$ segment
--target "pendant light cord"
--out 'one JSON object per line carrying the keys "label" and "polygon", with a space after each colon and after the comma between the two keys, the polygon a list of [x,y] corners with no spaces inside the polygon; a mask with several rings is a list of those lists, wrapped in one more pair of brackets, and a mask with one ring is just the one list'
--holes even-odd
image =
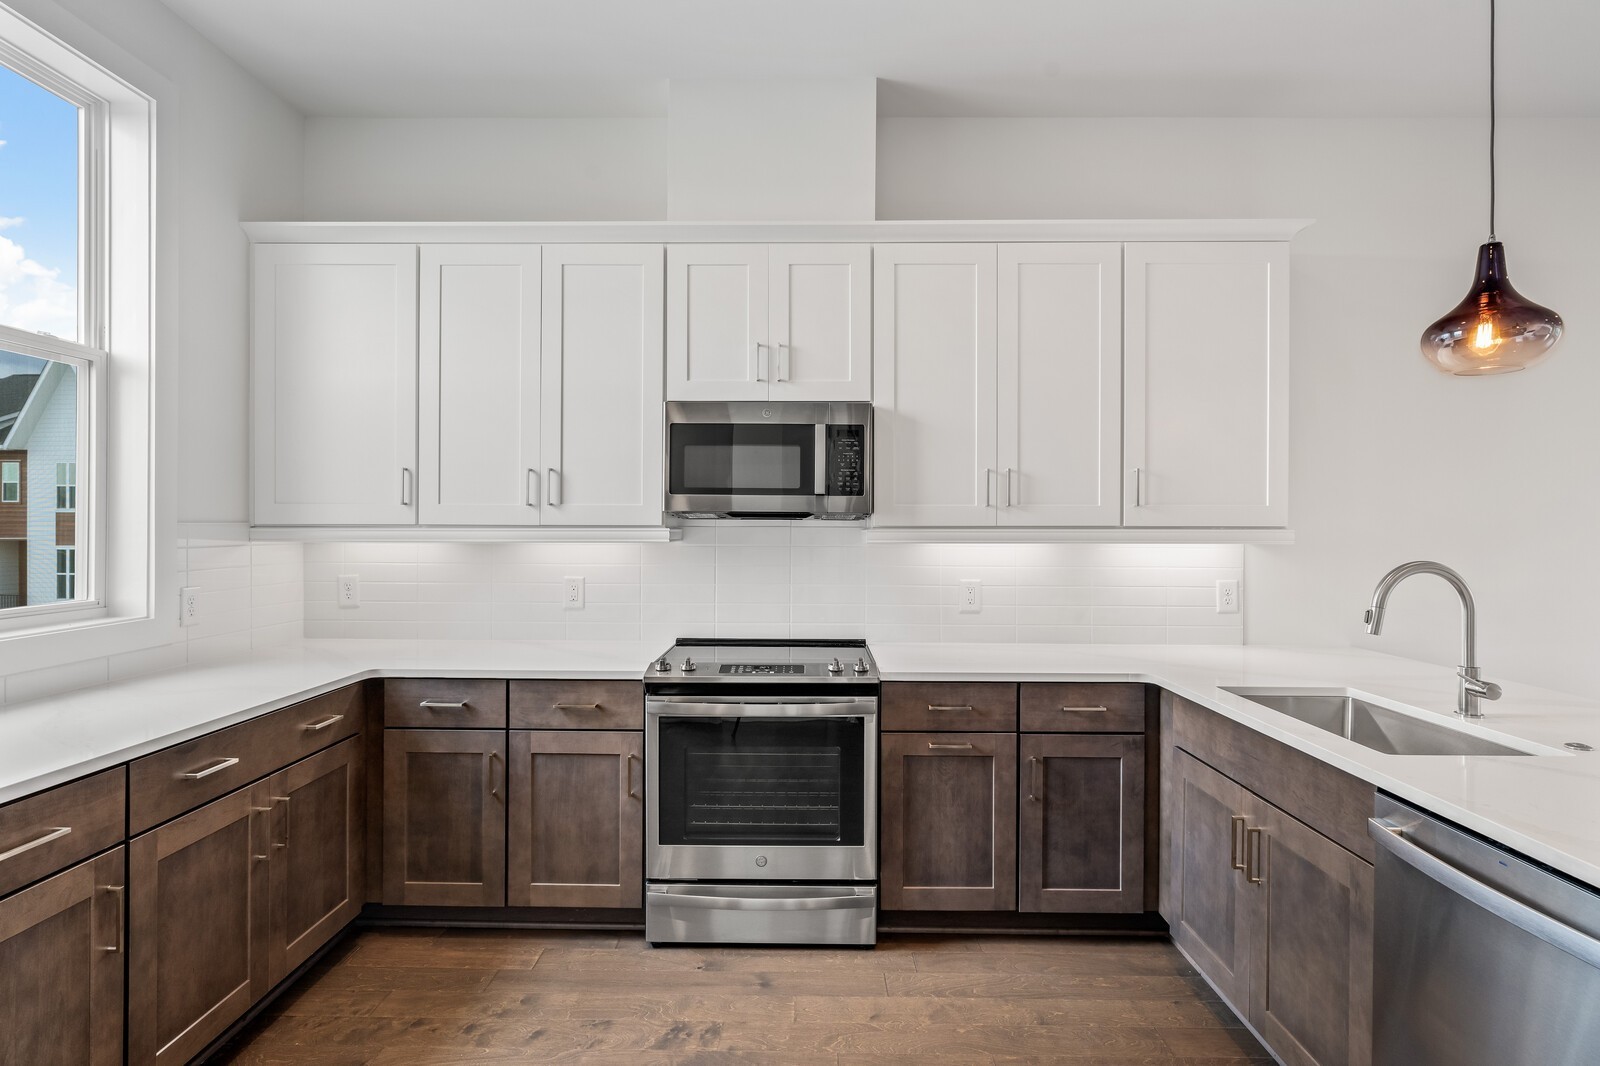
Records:
{"label": "pendant light cord", "polygon": [[1489,0],[1490,17],[1489,38],[1489,98],[1490,106],[1489,149],[1490,189],[1489,206],[1490,242],[1495,241],[1496,186],[1496,128],[1497,120],[1496,97],[1496,0]]}

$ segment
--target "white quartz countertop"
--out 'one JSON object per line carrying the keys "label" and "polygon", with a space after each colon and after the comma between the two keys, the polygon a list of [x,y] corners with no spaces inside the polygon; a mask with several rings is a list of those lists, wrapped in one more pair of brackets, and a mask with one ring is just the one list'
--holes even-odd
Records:
{"label": "white quartz countertop", "polygon": [[[1600,701],[1505,682],[1503,699],[1487,705],[1483,725],[1463,725],[1454,715],[1456,680],[1452,669],[1360,650],[1269,647],[899,644],[870,645],[884,680],[1133,681],[1158,685],[1590,884],[1600,887],[1600,751],[1573,755],[1561,746],[1572,740],[1600,748]],[[308,640],[232,661],[192,667],[0,708],[0,804],[365,678],[393,676],[575,678],[639,678],[661,647],[627,643]],[[1531,756],[1398,756],[1379,753],[1235,696],[1223,687],[1342,687],[1417,709],[1445,724],[1550,752]]]}

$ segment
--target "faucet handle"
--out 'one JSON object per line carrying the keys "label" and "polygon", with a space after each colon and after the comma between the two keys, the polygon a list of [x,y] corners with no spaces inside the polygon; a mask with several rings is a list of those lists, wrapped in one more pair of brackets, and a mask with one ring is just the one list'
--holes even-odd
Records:
{"label": "faucet handle", "polygon": [[1471,674],[1464,668],[1458,671],[1465,690],[1478,698],[1491,701],[1498,700],[1502,694],[1502,687],[1495,683],[1483,680]]}

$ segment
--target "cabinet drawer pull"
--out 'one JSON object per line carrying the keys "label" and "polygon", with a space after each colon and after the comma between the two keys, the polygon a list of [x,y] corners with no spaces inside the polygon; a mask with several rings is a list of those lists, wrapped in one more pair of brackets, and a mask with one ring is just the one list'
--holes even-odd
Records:
{"label": "cabinet drawer pull", "polygon": [[974,709],[972,705],[950,705],[928,704],[926,709],[930,712],[972,712]]}
{"label": "cabinet drawer pull", "polygon": [[321,721],[304,725],[305,732],[317,732],[330,727],[345,718],[345,714],[335,714]]}
{"label": "cabinet drawer pull", "polygon": [[117,902],[115,930],[115,942],[110,946],[102,947],[101,950],[111,953],[120,953],[124,951],[125,947],[124,933],[126,921],[125,904],[125,885],[106,885],[102,887],[103,891],[113,894]]}
{"label": "cabinet drawer pull", "polygon": [[1029,756],[1030,770],[1029,799],[1038,801],[1043,798],[1042,788],[1038,773],[1040,762],[1038,756]]}
{"label": "cabinet drawer pull", "polygon": [[282,803],[285,807],[284,822],[284,833],[282,842],[275,842],[273,846],[279,848],[288,848],[291,837],[292,816],[291,797],[284,797],[273,797],[274,810],[278,803]]}
{"label": "cabinet drawer pull", "polygon": [[1233,815],[1230,820],[1230,865],[1233,870],[1245,870],[1245,865],[1241,855],[1241,828],[1246,825],[1246,820],[1243,816]]}
{"label": "cabinet drawer pull", "polygon": [[465,700],[452,701],[432,699],[424,699],[419,702],[418,706],[423,709],[434,710],[463,710],[467,708],[469,701]]}
{"label": "cabinet drawer pull", "polygon": [[525,497],[525,502],[528,507],[539,508],[538,471],[531,468],[527,471],[527,477]]}
{"label": "cabinet drawer pull", "polygon": [[589,703],[585,704],[575,703],[557,703],[553,706],[558,710],[567,711],[585,710],[598,711],[601,709],[601,705],[597,703]]}
{"label": "cabinet drawer pull", "polygon": [[54,827],[37,838],[0,854],[0,861],[5,861],[70,834],[73,827]]}
{"label": "cabinet drawer pull", "polygon": [[[255,817],[257,813],[269,814],[273,810],[273,806],[262,807],[252,805],[247,828],[253,842]],[[254,860],[260,862],[269,860],[269,854],[259,853],[254,853],[252,844],[252,851]],[[269,821],[267,829],[268,840],[270,844],[271,829]]]}
{"label": "cabinet drawer pull", "polygon": [[495,769],[501,758],[499,752],[489,752],[489,769],[490,795],[496,798],[500,798],[500,786],[497,782]]}
{"label": "cabinet drawer pull", "polygon": [[930,741],[928,744],[928,749],[941,750],[973,750],[974,746],[971,742],[953,743],[939,743]]}
{"label": "cabinet drawer pull", "polygon": [[638,757],[632,753],[628,753],[626,757],[626,773],[627,795],[631,798],[638,798],[633,779],[633,762],[638,761]]}
{"label": "cabinet drawer pull", "polygon": [[1265,879],[1262,869],[1262,846],[1263,830],[1258,827],[1247,827],[1246,832],[1245,865],[1246,877],[1250,884],[1261,885]]}
{"label": "cabinet drawer pull", "polygon": [[1060,711],[1068,713],[1104,713],[1108,711],[1108,707],[1101,705],[1095,706],[1061,706]]}
{"label": "cabinet drawer pull", "polygon": [[182,772],[177,775],[180,780],[201,780],[238,764],[241,760],[237,757],[221,758],[211,765],[201,770]]}

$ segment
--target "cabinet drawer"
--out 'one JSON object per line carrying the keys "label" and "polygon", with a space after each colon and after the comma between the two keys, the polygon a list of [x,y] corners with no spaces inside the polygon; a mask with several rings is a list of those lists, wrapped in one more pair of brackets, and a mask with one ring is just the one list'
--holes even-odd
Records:
{"label": "cabinet drawer", "polygon": [[0,807],[0,896],[62,869],[123,839],[126,810],[125,770],[118,767]]}
{"label": "cabinet drawer", "polygon": [[912,683],[896,682],[882,685],[881,728],[886,731],[965,731],[982,732],[1015,731],[1017,727],[1017,685],[1009,683]]}
{"label": "cabinet drawer", "polygon": [[391,728],[479,728],[502,729],[507,726],[507,682],[495,679],[392,679],[384,681],[384,726]]}
{"label": "cabinet drawer", "polygon": [[644,718],[642,681],[556,680],[524,680],[510,682],[510,728],[642,730]]}
{"label": "cabinet drawer", "polygon": [[364,686],[357,684],[287,707],[148,756],[129,764],[129,795],[130,832],[136,834],[267,775],[361,730],[364,717]]}
{"label": "cabinet drawer", "polygon": [[1138,684],[1070,683],[1025,683],[1020,686],[1020,719],[1022,732],[1103,733],[1144,733],[1146,728],[1145,688]]}

